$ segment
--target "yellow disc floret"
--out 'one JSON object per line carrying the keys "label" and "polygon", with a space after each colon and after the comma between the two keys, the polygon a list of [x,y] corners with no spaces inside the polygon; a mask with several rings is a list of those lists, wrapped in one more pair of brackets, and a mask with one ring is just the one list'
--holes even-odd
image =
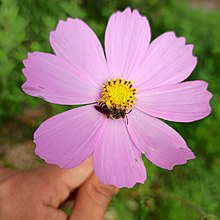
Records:
{"label": "yellow disc floret", "polygon": [[133,107],[135,103],[135,96],[137,92],[137,88],[133,88],[132,81],[124,80],[120,78],[119,79],[115,78],[112,80],[108,80],[106,84],[104,85],[103,86],[102,96],[101,100],[104,101],[109,109],[113,109],[114,108],[123,110],[127,110]]}

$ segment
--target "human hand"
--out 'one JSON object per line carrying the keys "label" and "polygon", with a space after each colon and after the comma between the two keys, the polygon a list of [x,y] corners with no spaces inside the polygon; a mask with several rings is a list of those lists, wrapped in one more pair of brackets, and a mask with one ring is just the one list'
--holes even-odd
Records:
{"label": "human hand", "polygon": [[113,195],[117,193],[118,189],[111,185],[105,185],[100,182],[93,171],[91,159],[90,158],[78,167],[66,170],[59,168],[54,165],[47,165],[33,170],[25,171],[18,171],[4,168],[0,168],[0,219],[9,220],[63,220],[68,219],[66,215],[59,207],[69,196],[72,191],[78,189],[71,215],[69,220],[99,220],[103,219],[105,211]]}

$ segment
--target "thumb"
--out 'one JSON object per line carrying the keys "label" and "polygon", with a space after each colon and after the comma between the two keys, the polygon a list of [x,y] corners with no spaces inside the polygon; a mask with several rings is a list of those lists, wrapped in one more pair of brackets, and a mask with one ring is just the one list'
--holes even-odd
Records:
{"label": "thumb", "polygon": [[48,187],[47,195],[46,199],[45,204],[53,207],[58,208],[61,203],[66,200],[72,191],[78,187],[90,176],[93,171],[92,163],[92,159],[88,158],[84,163],[77,167],[69,169],[62,169],[54,165],[47,165],[43,168],[40,169],[41,174],[41,178],[45,178],[45,181]]}
{"label": "thumb", "polygon": [[79,166],[74,168],[68,169],[61,169],[60,167],[62,174],[62,181],[66,184],[70,191],[71,191],[78,187],[90,176],[93,171],[92,161],[92,157],[90,157]]}

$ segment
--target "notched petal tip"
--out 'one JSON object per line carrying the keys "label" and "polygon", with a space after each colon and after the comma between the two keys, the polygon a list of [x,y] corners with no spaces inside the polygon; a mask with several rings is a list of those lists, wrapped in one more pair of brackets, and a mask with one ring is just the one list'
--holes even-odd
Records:
{"label": "notched petal tip", "polygon": [[65,20],[59,20],[57,25],[54,31],[56,31],[60,26],[65,25],[67,21]]}
{"label": "notched petal tip", "polygon": [[23,60],[23,63],[25,67],[27,67],[31,56],[33,53],[36,53],[34,52],[28,52],[27,54],[27,58]]}
{"label": "notched petal tip", "polygon": [[160,36],[166,38],[164,37],[169,37],[176,38],[176,33],[173,31],[169,31],[164,33],[163,34],[158,36],[159,38]]}
{"label": "notched petal tip", "polygon": [[132,12],[132,14],[140,16],[140,17],[144,17],[146,16],[142,16],[138,10],[136,9],[135,8]]}
{"label": "notched petal tip", "polygon": [[[25,67],[24,69],[26,69],[32,60],[36,58],[40,58],[42,55],[40,54],[44,54],[46,53],[35,51],[37,52],[28,52],[27,54],[27,58],[23,60],[23,63]],[[23,72],[23,69],[22,70]]]}
{"label": "notched petal tip", "polygon": [[132,188],[137,184],[144,184],[146,180],[146,178],[143,180],[136,181],[130,184],[124,184],[126,185],[122,184],[117,185],[119,186],[115,185],[115,186],[119,188]]}
{"label": "notched petal tip", "polygon": [[51,43],[51,38],[53,38],[53,37],[60,28],[61,26],[66,25],[64,24],[68,22],[67,21],[61,20],[59,20],[57,25],[55,29],[51,31],[50,32],[49,36],[49,40]]}
{"label": "notched petal tip", "polygon": [[26,67],[24,67],[23,69],[22,67],[22,72],[27,80],[26,71]]}
{"label": "notched petal tip", "polygon": [[[210,102],[213,96],[213,94],[207,90],[209,102]],[[207,86],[208,88],[208,84],[207,82]]]}
{"label": "notched petal tip", "polygon": [[[156,165],[163,169],[169,170],[173,170],[176,166],[187,164],[189,160],[192,160],[196,158],[196,157],[192,151],[188,151],[187,154],[189,154],[180,159],[179,157],[179,161],[175,162],[176,163],[171,163],[163,164],[157,163]],[[179,152],[179,154],[183,153],[183,154],[187,152]],[[185,150],[187,149],[182,149]]]}
{"label": "notched petal tip", "polygon": [[120,11],[121,14],[126,13],[127,13],[131,14],[132,12],[132,11],[130,7],[126,7],[123,11]]}
{"label": "notched petal tip", "polygon": [[192,57],[193,61],[192,62],[194,66],[194,68],[195,68],[198,62],[198,58],[193,54],[193,47],[192,50]]}
{"label": "notched petal tip", "polygon": [[111,17],[115,15],[124,16],[124,15],[127,16],[131,16],[138,17],[144,19],[146,19],[148,23],[148,20],[146,16],[144,16],[141,14],[140,13],[137,9],[133,9],[133,11],[130,7],[126,7],[124,10],[120,11],[118,11],[112,14]]}
{"label": "notched petal tip", "polygon": [[207,93],[208,105],[206,113],[204,116],[204,118],[210,115],[212,111],[211,102],[212,97],[213,97],[212,93],[207,90]]}
{"label": "notched petal tip", "polygon": [[44,94],[43,96],[43,90],[46,89],[40,86],[32,85],[31,86],[30,82],[26,81],[21,87],[24,93],[31,96],[40,98],[46,101],[48,101],[46,97],[45,96]]}
{"label": "notched petal tip", "polygon": [[26,87],[26,82],[24,82],[21,86],[22,90],[26,93],[25,91]]}
{"label": "notched petal tip", "polygon": [[73,18],[69,17],[65,20],[59,20],[57,25],[55,29],[50,32],[50,36],[52,34],[53,36],[54,32],[59,31],[59,29],[66,25],[70,23],[72,23],[72,24],[76,22],[84,23],[81,19],[77,18]]}
{"label": "notched petal tip", "polygon": [[174,42],[174,41],[178,41],[180,44],[181,45],[185,46],[184,45],[191,48],[192,51],[194,47],[194,45],[192,44],[187,44],[186,41],[186,37],[184,36],[177,36],[176,32],[172,31],[169,31],[162,34],[163,35],[158,36],[158,38],[161,37],[165,38],[163,39],[169,38],[173,38],[173,44]]}
{"label": "notched petal tip", "polygon": [[[23,59],[23,63],[26,68],[28,64],[28,59],[25,59],[24,61]],[[23,69],[22,70],[23,72]]]}
{"label": "notched petal tip", "polygon": [[194,48],[194,45],[192,44],[186,44],[185,42],[185,47],[188,52],[189,50],[189,53],[191,53],[193,58],[194,58],[196,65],[197,63],[197,58],[194,54],[193,52]]}
{"label": "notched petal tip", "polygon": [[[188,148],[187,151],[188,151],[187,154],[183,160],[171,165],[169,168],[169,166],[165,167],[161,167],[161,168],[169,170],[172,170],[177,166],[186,164],[190,161],[188,160],[192,160],[196,158],[195,154],[190,150]],[[182,149],[184,151],[183,154],[186,153],[186,149],[182,148],[179,149]]]}
{"label": "notched petal tip", "polygon": [[97,174],[96,172],[96,174],[97,176],[102,183],[106,185],[112,185],[118,188],[132,188],[137,184],[144,184],[147,178],[147,177],[146,173],[145,176],[138,180],[134,180],[129,182],[128,184],[128,182],[124,183],[117,181],[107,181],[100,176],[100,178]]}
{"label": "notched petal tip", "polygon": [[183,36],[177,37],[176,35],[176,37],[181,43],[185,45],[186,43],[186,38]]}
{"label": "notched petal tip", "polygon": [[[201,86],[205,87],[203,88],[204,90],[204,97],[206,97],[206,101],[207,107],[206,114],[205,112],[204,117],[203,117],[200,119],[207,117],[212,111],[211,104],[211,100],[213,96],[213,95],[209,90],[208,92],[208,88],[209,84],[206,82],[201,80],[200,83],[201,81]],[[205,98],[204,99],[205,101]]]}
{"label": "notched petal tip", "polygon": [[72,18],[68,18],[65,20],[59,20],[57,25],[55,29],[50,32],[49,40],[51,40],[51,36],[52,37],[57,34],[55,33],[61,29],[61,28],[69,23],[71,23],[75,21],[75,20],[79,20],[80,19]]}
{"label": "notched petal tip", "polygon": [[68,23],[72,22],[80,20],[77,18],[72,18],[68,17],[66,21],[67,23],[70,22]]}
{"label": "notched petal tip", "polygon": [[64,165],[65,164],[60,164],[56,162],[53,160],[46,158],[45,159],[43,155],[42,157],[40,150],[39,152],[37,145],[34,151],[34,152],[41,160],[45,161],[46,164],[55,165],[59,167],[59,168],[66,169],[70,169],[75,167],[77,166],[71,166],[70,164]]}

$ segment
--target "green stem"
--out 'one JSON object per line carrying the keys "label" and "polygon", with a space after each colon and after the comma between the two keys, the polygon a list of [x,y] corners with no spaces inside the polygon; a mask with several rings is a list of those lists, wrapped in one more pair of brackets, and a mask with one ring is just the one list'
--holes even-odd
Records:
{"label": "green stem", "polygon": [[201,216],[207,215],[207,212],[201,207],[197,205],[191,201],[183,198],[179,196],[159,190],[155,191],[154,190],[154,194],[162,196],[168,197],[174,200],[179,200],[181,203],[191,207],[195,210],[200,213]]}

